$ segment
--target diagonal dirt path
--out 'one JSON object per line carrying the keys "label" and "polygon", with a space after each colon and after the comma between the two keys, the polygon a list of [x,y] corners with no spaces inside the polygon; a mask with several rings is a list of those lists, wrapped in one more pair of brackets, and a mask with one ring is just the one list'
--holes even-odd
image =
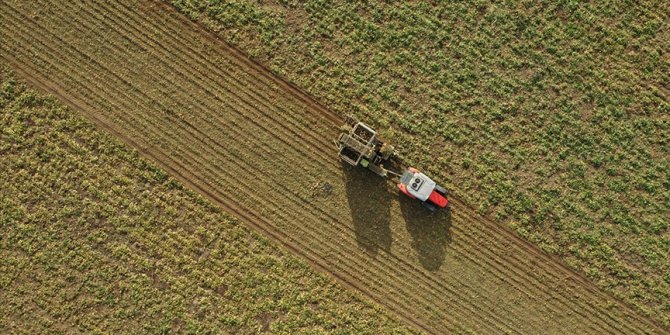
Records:
{"label": "diagonal dirt path", "polygon": [[598,289],[506,229],[482,217],[455,198],[450,211],[428,215],[419,204],[397,196],[391,185],[369,173],[344,166],[334,157],[332,140],[337,134],[340,119],[289,84],[278,79],[212,35],[163,4],[151,1],[124,0],[110,3],[89,2],[5,1],[0,4],[0,57],[31,85],[53,94],[169,171],[172,175],[322,270],[396,313],[407,322],[429,333],[529,334],[534,333],[618,334],[663,333],[662,329]]}

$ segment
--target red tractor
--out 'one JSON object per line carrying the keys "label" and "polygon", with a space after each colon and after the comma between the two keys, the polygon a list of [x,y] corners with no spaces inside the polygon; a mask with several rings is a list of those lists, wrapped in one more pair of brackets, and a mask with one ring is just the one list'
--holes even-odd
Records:
{"label": "red tractor", "polygon": [[342,128],[343,132],[335,143],[338,150],[338,156],[344,161],[354,166],[361,166],[369,169],[381,176],[387,178],[391,176],[400,177],[399,188],[403,193],[412,198],[420,200],[426,208],[432,211],[446,207],[448,203],[446,190],[427,176],[416,169],[410,167],[401,175],[389,170],[384,167],[384,163],[389,162],[396,152],[392,146],[381,141],[377,138],[376,133],[373,129],[361,122],[356,121],[353,117],[348,117],[346,125]]}
{"label": "red tractor", "polygon": [[427,208],[432,211],[446,207],[448,203],[446,196],[447,192],[442,186],[438,185],[431,179],[427,176],[414,168],[410,167],[403,174],[400,179],[400,181],[397,185],[401,192],[412,198],[419,200]]}

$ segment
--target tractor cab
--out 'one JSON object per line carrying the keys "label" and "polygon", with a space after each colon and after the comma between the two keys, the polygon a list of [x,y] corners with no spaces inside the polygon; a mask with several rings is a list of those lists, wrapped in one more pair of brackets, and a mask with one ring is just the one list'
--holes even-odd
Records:
{"label": "tractor cab", "polygon": [[430,178],[416,169],[410,167],[402,175],[398,184],[400,191],[410,197],[421,201],[423,205],[432,211],[434,211],[438,208],[445,208],[449,201],[446,198],[447,191]]}
{"label": "tractor cab", "polygon": [[422,201],[426,201],[434,189],[436,185],[436,183],[423,173],[419,172],[414,173],[408,170],[401,176],[401,181],[400,183],[404,186],[407,193]]}

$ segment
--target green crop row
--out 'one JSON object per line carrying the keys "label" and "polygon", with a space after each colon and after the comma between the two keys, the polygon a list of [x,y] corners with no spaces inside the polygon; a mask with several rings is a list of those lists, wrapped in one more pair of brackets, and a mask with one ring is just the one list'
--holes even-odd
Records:
{"label": "green crop row", "polygon": [[203,198],[185,189],[168,175],[110,136],[101,133],[71,110],[61,106],[55,99],[41,96],[17,83],[10,73],[3,69],[0,78],[0,268],[0,333],[54,334],[59,333],[99,333],[158,334],[163,333],[234,334],[253,334],[265,331],[287,334],[412,333],[378,306],[343,288],[328,277],[316,272],[306,264],[223,213]]}
{"label": "green crop row", "polygon": [[454,193],[483,213],[512,226],[518,233],[586,275],[603,288],[670,327],[670,87],[670,30],[667,23],[667,5],[660,1],[627,2],[527,1],[521,2],[323,1],[319,0],[266,2],[244,1],[171,0],[172,4],[194,19],[200,21],[280,75],[297,84],[343,116],[352,112],[390,136],[406,161],[432,173]]}

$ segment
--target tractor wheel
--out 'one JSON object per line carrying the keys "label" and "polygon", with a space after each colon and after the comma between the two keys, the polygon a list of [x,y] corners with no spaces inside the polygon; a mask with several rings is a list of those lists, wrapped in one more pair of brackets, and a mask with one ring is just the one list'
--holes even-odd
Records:
{"label": "tractor wheel", "polygon": [[446,189],[439,185],[436,185],[435,188],[436,191],[442,195],[446,197],[447,196],[447,192]]}

